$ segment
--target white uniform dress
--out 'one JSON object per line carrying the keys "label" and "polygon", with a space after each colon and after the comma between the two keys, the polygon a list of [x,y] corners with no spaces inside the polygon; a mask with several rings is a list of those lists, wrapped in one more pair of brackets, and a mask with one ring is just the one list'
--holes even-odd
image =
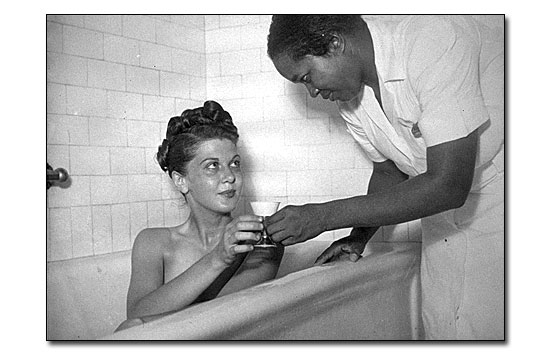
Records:
{"label": "white uniform dress", "polygon": [[373,20],[366,20],[374,42],[375,56],[384,113],[377,101],[372,88],[364,86],[359,96],[348,102],[337,102],[349,131],[374,162],[381,162],[390,159],[405,173],[413,177],[426,171],[426,148],[465,137],[478,128],[480,133],[474,180],[470,194],[462,207],[422,219],[422,255],[421,272],[422,294],[422,315],[427,339],[475,339],[486,340],[504,339],[504,52],[502,35],[476,22],[470,16],[411,16],[400,22],[383,23]]}

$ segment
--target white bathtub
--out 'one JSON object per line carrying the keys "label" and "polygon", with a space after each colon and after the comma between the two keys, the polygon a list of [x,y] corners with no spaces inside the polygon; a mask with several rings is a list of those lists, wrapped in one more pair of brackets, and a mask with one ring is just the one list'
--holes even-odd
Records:
{"label": "white bathtub", "polygon": [[328,246],[329,242],[311,241],[306,243],[287,247],[279,272],[275,280],[192,307],[155,321],[115,333],[111,333],[125,318],[125,301],[130,269],[130,251],[95,257],[49,263],[47,270],[47,340],[95,339],[116,340],[222,340],[227,339],[250,340],[328,340],[398,340],[421,339],[423,335],[420,315],[419,284],[420,243],[391,243],[371,242],[361,260],[356,263],[345,262],[311,268],[316,257]]}

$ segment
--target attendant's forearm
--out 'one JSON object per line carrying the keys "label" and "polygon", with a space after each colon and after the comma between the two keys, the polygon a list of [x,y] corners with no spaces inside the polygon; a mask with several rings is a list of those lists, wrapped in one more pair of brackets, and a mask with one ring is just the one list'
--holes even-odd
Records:
{"label": "attendant's forearm", "polygon": [[387,189],[375,192],[371,194],[323,203],[320,215],[326,230],[331,230],[349,227],[376,227],[401,223],[425,217],[461,206],[460,197],[455,197],[453,190],[426,173],[397,184]]}
{"label": "attendant's forearm", "polygon": [[211,284],[226,268],[225,264],[215,260],[211,254],[205,256],[177,277],[142,298],[131,307],[128,312],[128,319],[162,314],[179,310],[184,308],[193,303]]}

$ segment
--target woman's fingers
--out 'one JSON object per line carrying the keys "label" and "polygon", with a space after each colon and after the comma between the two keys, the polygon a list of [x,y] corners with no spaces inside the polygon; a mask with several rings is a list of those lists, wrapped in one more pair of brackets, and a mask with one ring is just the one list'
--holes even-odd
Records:
{"label": "woman's fingers", "polygon": [[232,250],[233,254],[237,254],[252,251],[254,248],[254,246],[250,244],[243,244],[241,245],[235,245],[231,247],[231,252]]}
{"label": "woman's fingers", "polygon": [[236,243],[240,241],[247,241],[252,240],[250,241],[255,241],[259,240],[260,236],[260,234],[259,233],[249,232],[245,232],[239,231],[241,232],[236,232],[231,236],[232,238],[232,243]]}

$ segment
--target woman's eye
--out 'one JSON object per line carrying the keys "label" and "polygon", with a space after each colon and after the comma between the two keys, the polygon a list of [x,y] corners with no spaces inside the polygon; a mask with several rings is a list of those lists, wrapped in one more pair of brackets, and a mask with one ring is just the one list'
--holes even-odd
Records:
{"label": "woman's eye", "polygon": [[236,160],[231,163],[231,167],[240,168],[240,160]]}
{"label": "woman's eye", "polygon": [[310,76],[309,78],[309,74],[308,76],[307,74],[303,76],[301,80],[303,84],[304,83],[310,83],[311,81]]}
{"label": "woman's eye", "polygon": [[213,163],[209,163],[206,167],[209,169],[214,169],[218,168],[218,163],[216,162],[211,162]]}

